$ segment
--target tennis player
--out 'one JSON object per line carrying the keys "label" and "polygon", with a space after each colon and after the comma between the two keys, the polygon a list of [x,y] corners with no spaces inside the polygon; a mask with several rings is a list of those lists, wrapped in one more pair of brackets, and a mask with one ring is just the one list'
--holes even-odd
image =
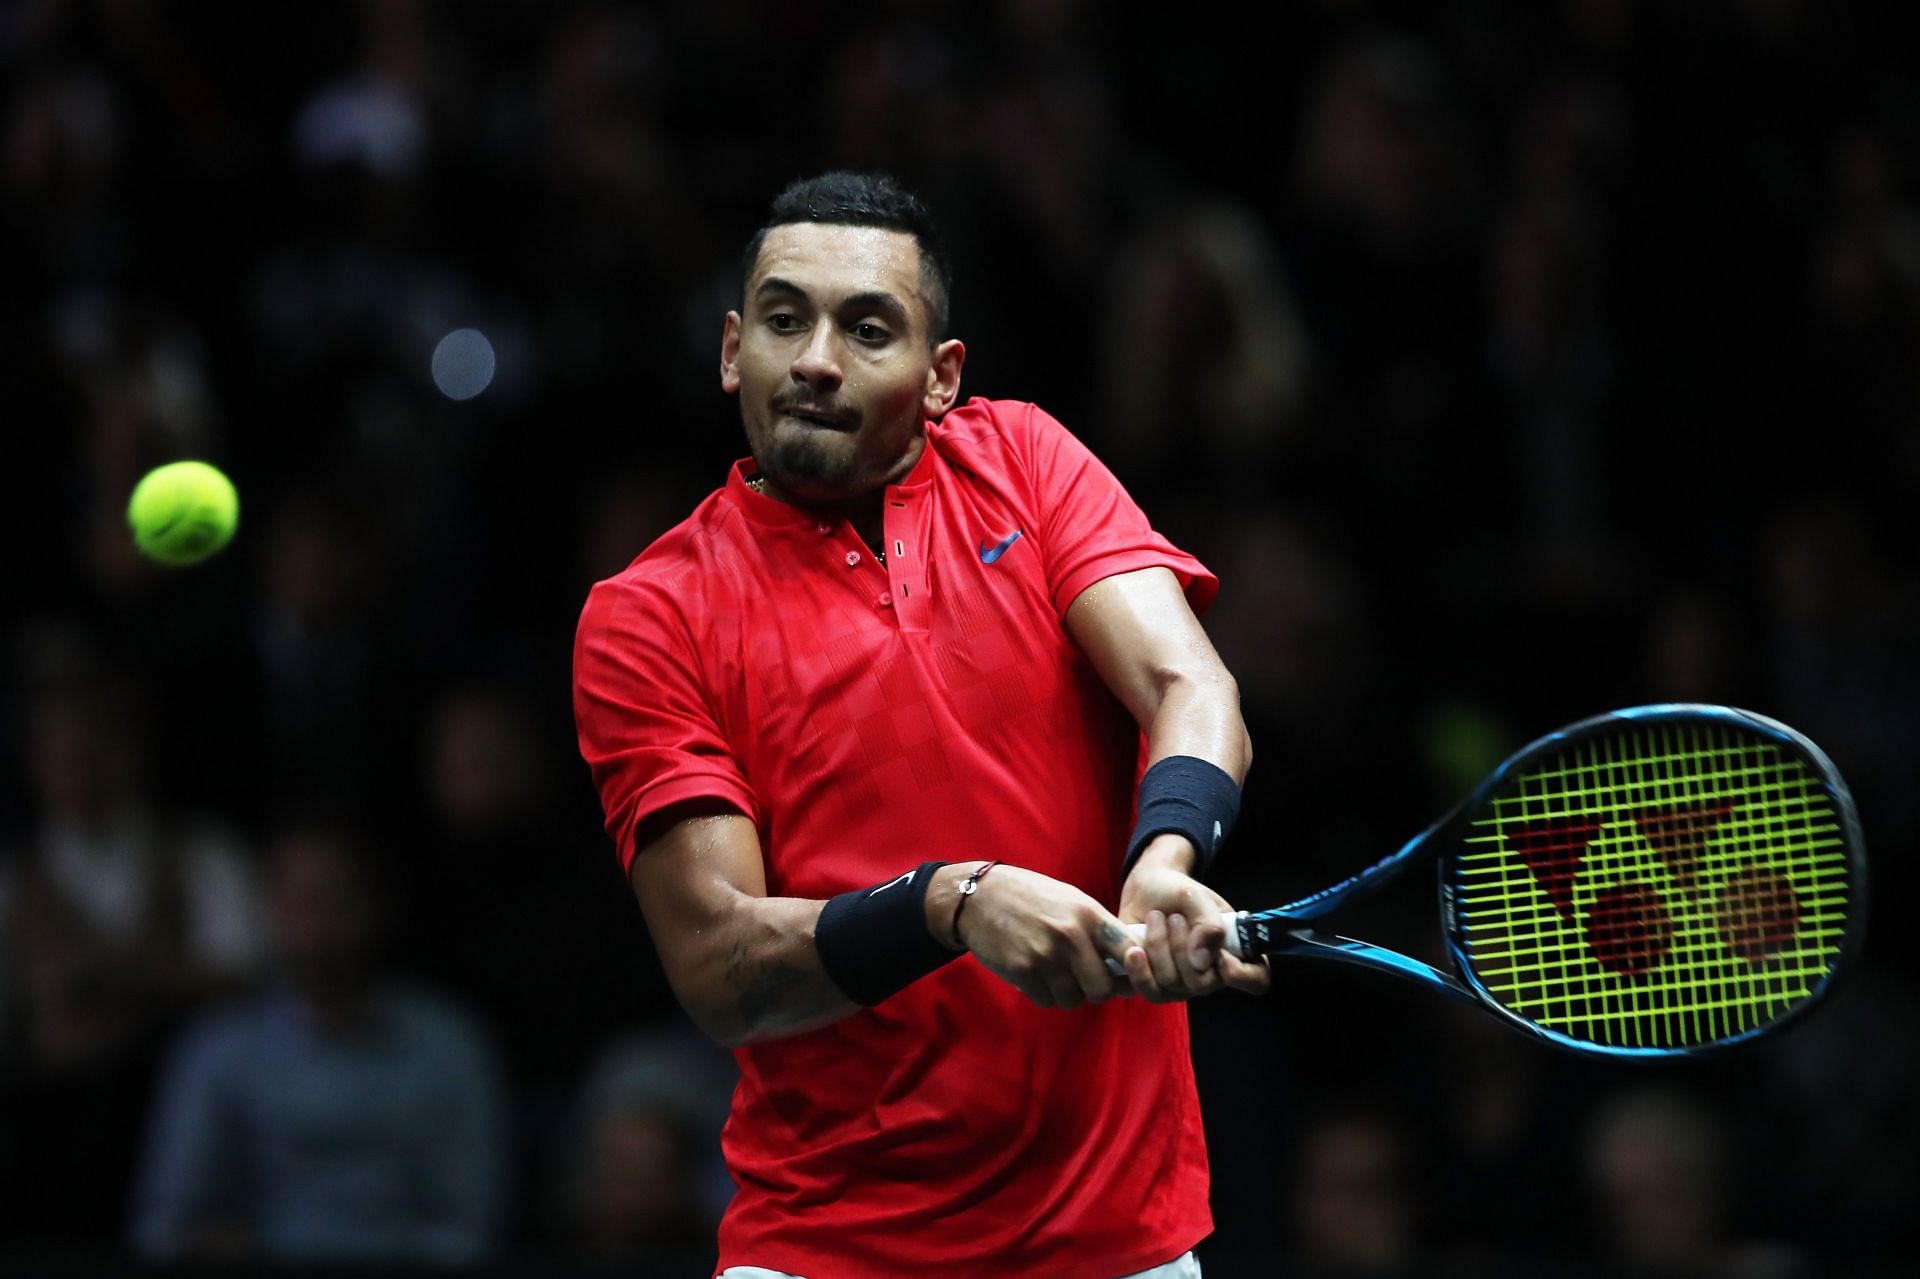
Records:
{"label": "tennis player", "polygon": [[[683,522],[589,595],[575,642],[575,718],[613,838],[677,996],[697,1023],[735,1049],[742,1075],[722,1144],[738,1190],[719,1230],[722,1275],[878,1279],[915,1275],[1104,1279],[1198,1275],[1191,1249],[1209,1232],[1207,1166],[1182,1001],[1228,987],[1263,992],[1268,972],[1223,952],[1222,900],[1200,877],[1234,819],[1250,750],[1234,684],[1195,617],[1217,590],[1206,568],[1159,536],[1117,481],[1067,429],[1032,404],[958,399],[965,347],[947,334],[949,268],[925,207],[887,178],[832,173],[786,189],[749,247],[742,305],[724,319],[721,387],[739,398],[751,455]],[[1144,922],[1143,945],[1121,928]]]}

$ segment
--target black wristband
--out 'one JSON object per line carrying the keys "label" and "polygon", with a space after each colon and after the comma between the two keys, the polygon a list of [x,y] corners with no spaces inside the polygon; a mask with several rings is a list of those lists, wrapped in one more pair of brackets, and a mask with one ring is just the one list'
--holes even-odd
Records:
{"label": "black wristband", "polygon": [[1190,756],[1169,756],[1152,765],[1143,776],[1139,788],[1138,818],[1123,866],[1123,878],[1130,872],[1146,844],[1159,833],[1177,833],[1187,838],[1197,853],[1193,876],[1202,878],[1235,821],[1239,809],[1240,789],[1229,774],[1210,761]]}
{"label": "black wristband", "polygon": [[836,895],[826,903],[816,923],[815,946],[827,976],[840,991],[864,1007],[875,1005],[959,956],[932,935],[925,920],[925,900],[934,872],[948,863],[932,860],[885,883]]}

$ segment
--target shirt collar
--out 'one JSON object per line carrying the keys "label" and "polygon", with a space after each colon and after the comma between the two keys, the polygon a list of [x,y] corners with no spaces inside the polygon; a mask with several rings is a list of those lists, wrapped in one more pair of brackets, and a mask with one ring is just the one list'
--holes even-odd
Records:
{"label": "shirt collar", "polygon": [[757,465],[751,457],[738,459],[730,470],[724,492],[728,501],[754,523],[771,528],[796,528],[814,523],[814,517],[779,500],[754,491],[747,486],[747,479],[757,473]]}
{"label": "shirt collar", "polygon": [[910,472],[897,484],[889,486],[889,491],[920,493],[931,484],[936,468],[934,460],[935,424],[929,423],[926,435],[926,442],[920,457]]}

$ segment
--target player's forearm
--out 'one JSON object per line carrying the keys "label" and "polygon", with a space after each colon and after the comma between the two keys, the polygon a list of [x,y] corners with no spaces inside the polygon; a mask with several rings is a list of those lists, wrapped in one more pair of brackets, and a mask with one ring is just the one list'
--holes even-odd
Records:
{"label": "player's forearm", "polygon": [[831,1023],[857,1010],[857,1005],[834,986],[825,973],[814,943],[814,929],[824,902],[794,898],[745,898],[718,927],[706,931],[698,954],[673,977],[676,993],[694,1021],[720,1042],[732,1046],[789,1035]]}

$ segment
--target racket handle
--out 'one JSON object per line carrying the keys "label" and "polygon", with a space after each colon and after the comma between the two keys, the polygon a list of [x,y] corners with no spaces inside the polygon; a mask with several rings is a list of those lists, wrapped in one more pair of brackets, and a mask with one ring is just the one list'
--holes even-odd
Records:
{"label": "racket handle", "polygon": [[[1226,933],[1225,950],[1237,958],[1246,958],[1242,948],[1241,916],[1246,912],[1223,912],[1218,918]],[[1146,924],[1135,923],[1123,926],[1131,942],[1143,943],[1146,935]],[[1126,970],[1119,961],[1107,956],[1105,963],[1108,969],[1117,976],[1126,976]]]}

